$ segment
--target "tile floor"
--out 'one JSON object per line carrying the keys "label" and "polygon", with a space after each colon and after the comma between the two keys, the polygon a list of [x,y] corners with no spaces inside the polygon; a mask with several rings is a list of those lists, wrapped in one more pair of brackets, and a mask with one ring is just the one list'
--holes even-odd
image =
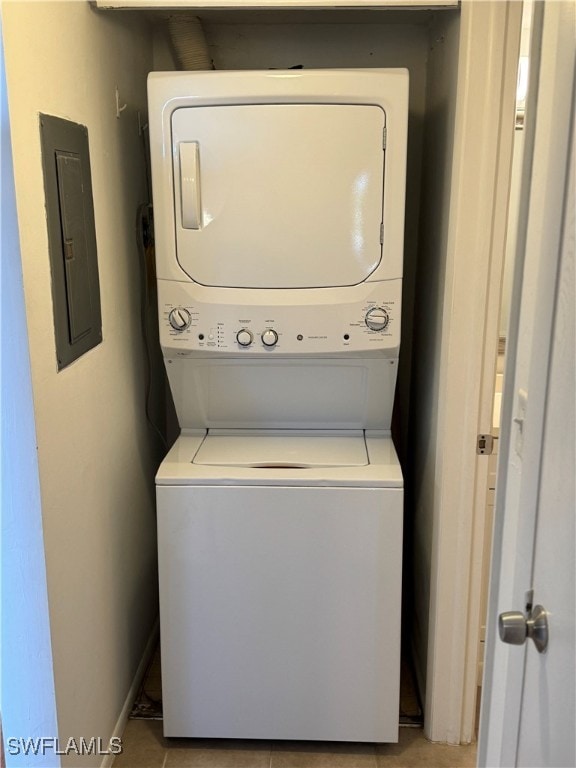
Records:
{"label": "tile floor", "polygon": [[114,768],[473,768],[476,764],[476,746],[456,747],[429,743],[424,737],[421,728],[401,727],[399,743],[382,745],[322,742],[280,742],[179,739],[164,739],[162,732],[162,722],[157,720],[130,720],[123,737],[124,752],[114,760]]}

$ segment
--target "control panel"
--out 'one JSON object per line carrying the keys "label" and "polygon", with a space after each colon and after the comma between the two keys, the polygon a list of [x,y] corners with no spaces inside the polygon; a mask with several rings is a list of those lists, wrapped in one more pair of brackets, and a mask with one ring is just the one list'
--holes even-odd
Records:
{"label": "control panel", "polygon": [[[258,296],[261,302],[241,304],[231,301],[202,301],[202,288],[184,283],[159,280],[160,336],[165,356],[187,356],[195,353],[250,354],[330,354],[346,352],[367,352],[381,350],[396,353],[399,345],[400,333],[401,279],[382,282],[368,283],[344,289],[328,289],[316,290],[303,297],[303,292],[277,292],[279,300],[276,304],[261,301],[274,298],[269,291]],[[291,304],[289,293],[295,297]]]}

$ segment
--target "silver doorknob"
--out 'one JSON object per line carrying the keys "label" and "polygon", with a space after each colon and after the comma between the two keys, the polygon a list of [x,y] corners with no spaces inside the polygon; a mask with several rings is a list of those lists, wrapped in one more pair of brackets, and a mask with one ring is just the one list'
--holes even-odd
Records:
{"label": "silver doorknob", "polygon": [[516,645],[523,645],[527,638],[532,639],[539,653],[545,652],[548,642],[548,630],[547,613],[541,605],[535,605],[526,616],[518,611],[504,612],[499,615],[499,635],[501,640],[506,643]]}

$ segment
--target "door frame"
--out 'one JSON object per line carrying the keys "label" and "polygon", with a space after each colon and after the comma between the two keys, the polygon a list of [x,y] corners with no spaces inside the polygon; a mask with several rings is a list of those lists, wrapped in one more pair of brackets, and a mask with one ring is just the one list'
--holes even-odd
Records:
{"label": "door frame", "polygon": [[477,434],[491,432],[493,387],[498,345],[498,314],[506,239],[507,212],[513,151],[516,81],[520,43],[522,3],[514,2],[463,0],[461,7],[460,38],[454,144],[451,174],[452,193],[449,210],[448,241],[443,299],[441,380],[438,413],[436,486],[440,491],[434,506],[427,671],[424,731],[429,740],[457,744],[472,742],[475,736],[477,674],[485,500],[488,481],[488,461],[479,461],[475,451]]}

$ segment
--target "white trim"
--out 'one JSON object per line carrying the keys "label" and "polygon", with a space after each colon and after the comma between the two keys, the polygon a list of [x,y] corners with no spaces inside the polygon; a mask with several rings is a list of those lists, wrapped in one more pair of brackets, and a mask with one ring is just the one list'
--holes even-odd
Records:
{"label": "white trim", "polygon": [[[124,704],[110,738],[121,738],[124,732],[135,700],[152,656],[156,648],[159,634],[159,618],[157,618],[154,624],[145,647],[143,654],[126,697]],[[100,764],[100,768],[111,768],[115,758],[115,754],[107,754]]]}
{"label": "white trim", "polygon": [[[499,336],[498,332],[504,263],[508,233],[508,216],[515,129],[515,100],[522,20],[523,2],[508,3],[509,12],[507,32],[505,38],[498,143],[497,173],[493,196],[492,240],[485,311],[484,348],[477,433],[490,434],[493,430],[493,406]],[[489,462],[488,456],[476,457],[476,473],[471,550],[466,647],[466,665],[464,683],[461,741],[468,744],[475,739],[478,678],[478,666],[480,650],[480,630],[485,618],[480,611],[482,604],[482,579],[484,559],[490,557],[490,542],[485,542],[486,524],[486,502],[488,490]]]}
{"label": "white trim", "polygon": [[502,227],[495,228],[495,195],[500,199],[500,170],[508,168],[512,158],[506,158],[498,137],[506,126],[503,108],[515,92],[515,77],[510,77],[507,46],[520,37],[520,15],[510,10],[514,3],[489,2],[463,2],[461,15],[458,84],[449,229],[443,304],[444,309],[436,447],[437,465],[431,581],[430,618],[425,715],[425,734],[431,740],[456,744],[470,742],[473,732],[473,710],[468,703],[467,679],[477,668],[468,651],[467,636],[471,578],[478,582],[477,553],[473,550],[476,473],[475,441],[478,429],[486,328],[486,313],[491,277],[491,264],[502,263],[505,241]]}
{"label": "white trim", "polygon": [[140,9],[148,10],[159,9],[185,10],[190,9],[204,9],[215,10],[227,8],[235,8],[244,10],[259,9],[288,9],[292,8],[307,9],[332,9],[337,7],[352,8],[414,9],[423,10],[430,9],[437,10],[458,8],[459,0],[96,0],[96,7],[103,10]]}

